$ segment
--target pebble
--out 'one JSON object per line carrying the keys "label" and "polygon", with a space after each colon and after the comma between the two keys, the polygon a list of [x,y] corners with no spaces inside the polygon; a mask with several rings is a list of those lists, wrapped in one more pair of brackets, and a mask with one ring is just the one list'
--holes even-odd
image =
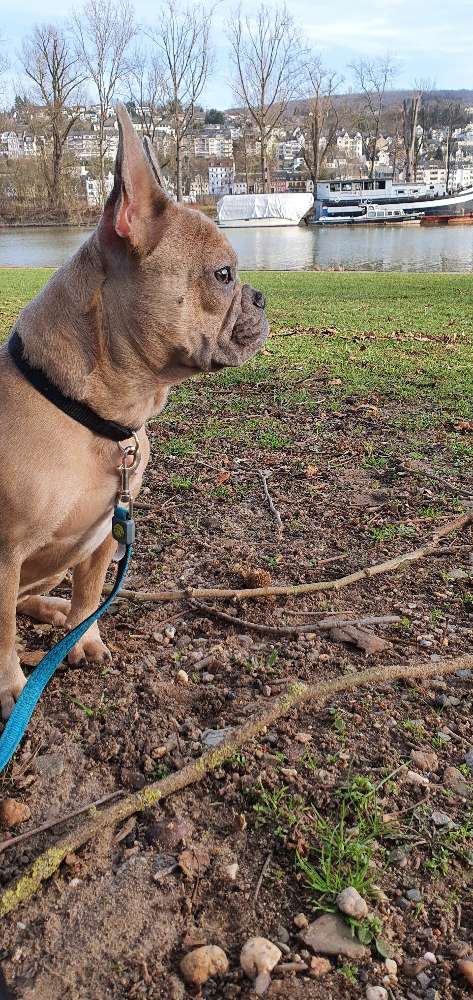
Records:
{"label": "pebble", "polygon": [[429,986],[430,982],[430,976],[424,972],[420,972],[417,976],[417,980],[424,991]]}
{"label": "pebble", "polygon": [[470,748],[465,754],[465,761],[468,767],[472,774],[473,774],[473,748]]}
{"label": "pebble", "polygon": [[389,958],[385,960],[385,967],[388,975],[393,976],[397,976],[397,964],[395,960]]}
{"label": "pebble", "polygon": [[365,995],[367,1000],[388,1000],[388,993],[386,989],[382,987],[378,986],[367,986]]}
{"label": "pebble", "polygon": [[350,929],[342,918],[338,914],[327,913],[315,920],[301,933],[301,937],[305,944],[311,947],[313,951],[328,955],[342,955],[352,959],[359,959],[369,956],[369,951],[357,938],[353,937]]}
{"label": "pebble", "polygon": [[364,919],[368,914],[368,906],[366,902],[354,887],[346,887],[337,897],[336,904],[339,910],[345,914],[355,919],[360,920]]}
{"label": "pebble", "polygon": [[410,756],[412,761],[418,769],[424,772],[433,772],[437,771],[439,764],[438,756],[434,751],[412,750]]}
{"label": "pebble", "polygon": [[463,797],[467,797],[471,791],[471,786],[465,778],[461,771],[457,767],[450,766],[445,769],[443,777],[444,784],[455,791],[459,795]]}
{"label": "pebble", "polygon": [[436,964],[437,960],[435,954],[432,952],[426,952],[424,955],[424,959],[431,964]]}
{"label": "pebble", "polygon": [[235,862],[225,866],[223,870],[225,875],[226,879],[235,883],[239,869],[239,865]]}
{"label": "pebble", "polygon": [[310,973],[313,977],[318,978],[322,977],[332,970],[331,964],[329,960],[320,956],[315,956],[311,958],[310,969]]}
{"label": "pebble", "polygon": [[263,995],[267,990],[270,984],[270,973],[280,960],[282,956],[281,950],[268,939],[260,937],[254,937],[247,940],[240,953],[240,964],[247,977],[254,980],[253,988],[257,995]]}
{"label": "pebble", "polygon": [[177,673],[175,679],[176,683],[180,685],[185,686],[189,684],[189,677],[186,671],[180,669]]}
{"label": "pebble", "polygon": [[467,981],[473,987],[473,961],[468,959],[463,959],[458,961],[457,966],[459,972]]}
{"label": "pebble", "polygon": [[445,813],[440,811],[434,811],[431,815],[431,819],[435,826],[442,827],[448,826],[452,826],[453,822],[449,816]]}
{"label": "pebble", "polygon": [[218,746],[233,733],[233,727],[226,727],[216,730],[208,729],[204,730],[201,737],[202,743],[206,748],[212,749]]}
{"label": "pebble", "polygon": [[65,766],[65,759],[63,755],[59,753],[47,753],[36,758],[33,764],[33,771],[38,774],[44,777],[58,777],[63,773]]}
{"label": "pebble", "polygon": [[211,683],[214,679],[215,675],[204,671],[201,676],[202,678],[202,682],[207,684]]}
{"label": "pebble", "polygon": [[196,986],[200,986],[206,983],[209,978],[218,975],[223,975],[228,971],[229,963],[226,954],[220,947],[212,945],[205,945],[194,950],[185,955],[180,964],[180,969],[184,979],[188,983]]}
{"label": "pebble", "polygon": [[287,945],[290,940],[290,936],[288,931],[283,925],[278,925],[275,930],[275,936],[279,942],[281,942]]}
{"label": "pebble", "polygon": [[299,732],[295,734],[295,740],[302,744],[306,744],[310,743],[312,739],[312,734],[303,732]]}
{"label": "pebble", "polygon": [[419,786],[428,786],[430,782],[427,776],[414,771],[408,770],[405,776],[404,780],[406,784],[414,785]]}
{"label": "pebble", "polygon": [[411,888],[405,892],[405,895],[408,900],[415,902],[420,902],[422,899],[422,895],[419,889],[415,888]]}
{"label": "pebble", "polygon": [[0,801],[0,825],[7,829],[30,819],[31,815],[31,811],[27,804],[11,798],[6,798]]}
{"label": "pebble", "polygon": [[405,975],[409,978],[414,978],[427,967],[428,963],[424,958],[415,958],[411,959],[405,959],[403,963],[402,969]]}
{"label": "pebble", "polygon": [[168,639],[172,639],[174,638],[176,633],[176,629],[174,625],[169,624],[165,626],[164,630],[164,634]]}
{"label": "pebble", "polygon": [[301,930],[308,927],[309,923],[307,918],[304,913],[299,913],[294,917],[293,922],[296,927]]}

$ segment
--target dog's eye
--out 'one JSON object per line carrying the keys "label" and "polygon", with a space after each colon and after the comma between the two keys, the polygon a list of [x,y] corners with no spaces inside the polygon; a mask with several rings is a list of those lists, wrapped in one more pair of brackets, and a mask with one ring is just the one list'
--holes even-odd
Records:
{"label": "dog's eye", "polygon": [[216,278],[218,282],[229,285],[232,281],[232,272],[230,266],[226,266],[216,270],[214,273]]}

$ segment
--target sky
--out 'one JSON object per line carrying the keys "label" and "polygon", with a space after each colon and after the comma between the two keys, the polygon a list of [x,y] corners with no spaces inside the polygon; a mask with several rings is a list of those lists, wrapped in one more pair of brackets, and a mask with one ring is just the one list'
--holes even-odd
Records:
{"label": "sky", "polygon": [[[473,88],[473,4],[470,0],[384,0],[287,0],[287,6],[301,30],[305,43],[321,55],[325,64],[343,75],[347,91],[352,84],[352,72],[346,67],[360,56],[383,56],[388,52],[398,66],[395,88],[410,88],[419,80],[432,82],[440,89]],[[38,18],[38,0],[19,0],[14,4],[0,0],[0,36],[3,42],[3,50],[9,55],[12,75],[17,73],[15,57],[21,45],[21,40],[38,20],[65,24],[71,4],[66,0],[46,0]],[[225,24],[237,3],[222,0],[214,17],[212,37],[215,53],[215,68],[202,97],[205,106],[223,109],[235,104],[231,86],[231,71],[225,33]],[[149,0],[134,0],[138,21],[144,24],[156,21],[160,4]],[[254,10],[254,4],[243,2],[243,12]]]}

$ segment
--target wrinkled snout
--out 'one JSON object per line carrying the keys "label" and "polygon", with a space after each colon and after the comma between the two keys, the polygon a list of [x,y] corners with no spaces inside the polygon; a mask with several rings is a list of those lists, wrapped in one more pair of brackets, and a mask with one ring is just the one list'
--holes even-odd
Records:
{"label": "wrinkled snout", "polygon": [[264,293],[245,283],[242,288],[241,297],[241,309],[233,328],[231,342],[242,351],[242,360],[246,360],[254,354],[262,345],[268,336],[269,328],[265,313],[265,298]]}

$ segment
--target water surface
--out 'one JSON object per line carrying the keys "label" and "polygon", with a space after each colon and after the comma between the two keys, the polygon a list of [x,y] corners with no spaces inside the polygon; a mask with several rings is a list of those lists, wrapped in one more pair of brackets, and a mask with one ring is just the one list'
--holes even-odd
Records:
{"label": "water surface", "polygon": [[[300,269],[340,267],[351,270],[469,272],[473,269],[473,226],[337,227],[331,229],[301,226],[296,227],[237,229],[226,230],[225,234],[237,251],[242,269]],[[0,229],[0,266],[19,266],[28,267],[57,266],[65,262],[88,236],[92,230],[76,227],[25,228]]]}

